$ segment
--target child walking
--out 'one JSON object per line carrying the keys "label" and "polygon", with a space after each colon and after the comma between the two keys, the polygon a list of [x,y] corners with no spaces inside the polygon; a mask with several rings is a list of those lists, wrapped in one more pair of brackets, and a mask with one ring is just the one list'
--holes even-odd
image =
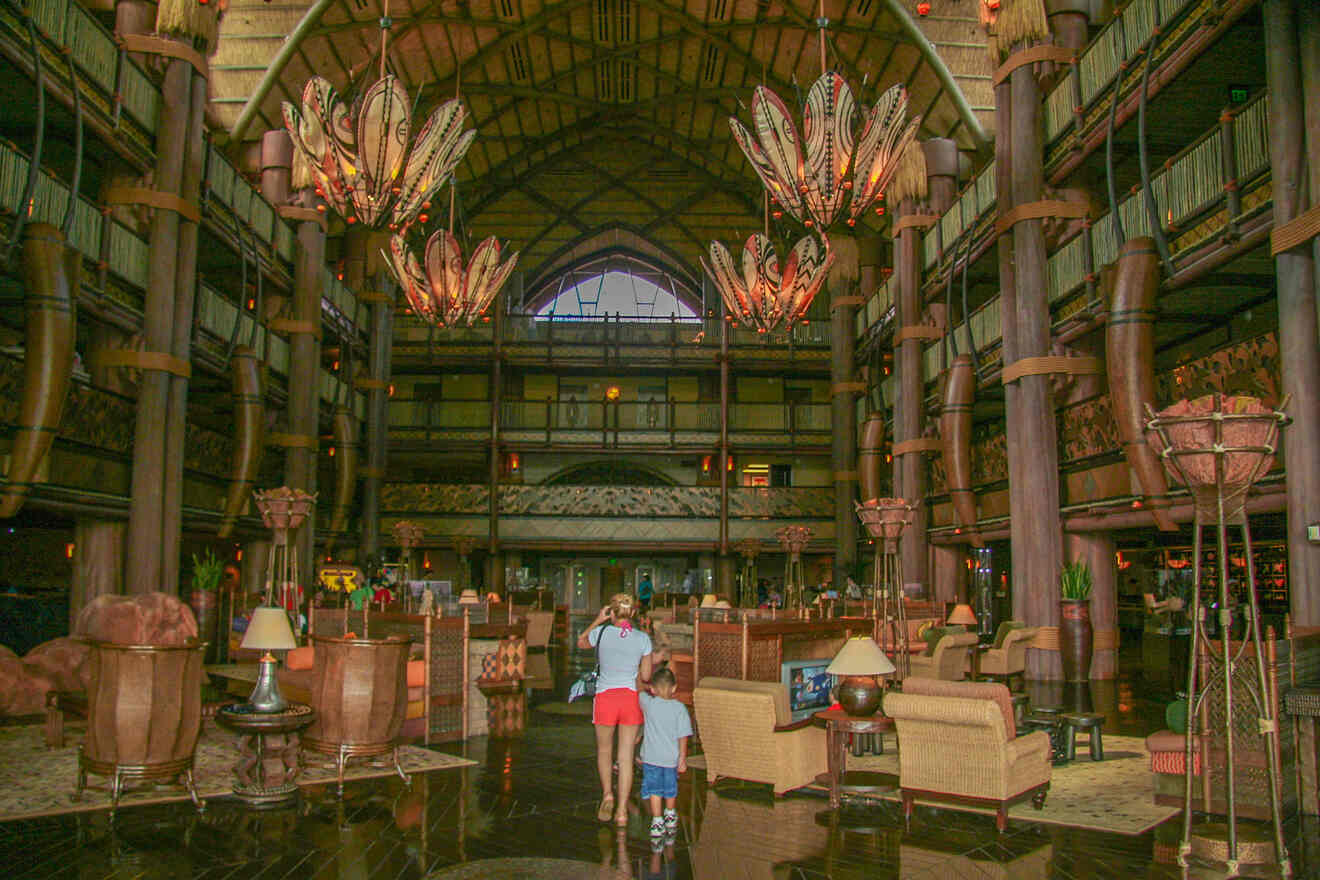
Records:
{"label": "child walking", "polygon": [[676,685],[676,677],[668,667],[661,667],[652,676],[649,693],[640,693],[639,697],[644,716],[644,737],[641,749],[643,776],[641,797],[649,800],[652,817],[651,838],[661,838],[676,832],[678,821],[676,809],[678,775],[685,772],[688,737],[693,734],[687,707],[672,698]]}

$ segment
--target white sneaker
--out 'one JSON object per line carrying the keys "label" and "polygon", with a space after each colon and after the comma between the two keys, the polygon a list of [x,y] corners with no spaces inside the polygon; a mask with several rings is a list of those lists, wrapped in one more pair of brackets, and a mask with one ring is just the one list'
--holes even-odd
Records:
{"label": "white sneaker", "polygon": [[650,829],[650,836],[653,838],[659,838],[664,836],[666,830],[665,819],[658,817],[654,817],[651,822]]}
{"label": "white sneaker", "polygon": [[678,824],[678,816],[676,810],[672,809],[665,809],[663,817],[664,827],[666,831],[672,832],[677,830]]}

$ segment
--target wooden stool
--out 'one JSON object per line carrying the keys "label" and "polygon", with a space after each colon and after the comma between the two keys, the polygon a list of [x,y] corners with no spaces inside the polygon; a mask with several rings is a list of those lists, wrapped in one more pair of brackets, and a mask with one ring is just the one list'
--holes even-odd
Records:
{"label": "wooden stool", "polygon": [[1014,715],[1015,725],[1020,727],[1029,712],[1029,699],[1026,694],[1011,694],[1011,701]]}
{"label": "wooden stool", "polygon": [[1066,727],[1066,733],[1064,741],[1066,758],[1071,761],[1075,758],[1075,738],[1078,730],[1084,730],[1089,732],[1089,740],[1090,754],[1092,761],[1100,761],[1104,759],[1103,753],[1102,728],[1105,719],[1104,715],[1089,713],[1066,713],[1061,716]]}

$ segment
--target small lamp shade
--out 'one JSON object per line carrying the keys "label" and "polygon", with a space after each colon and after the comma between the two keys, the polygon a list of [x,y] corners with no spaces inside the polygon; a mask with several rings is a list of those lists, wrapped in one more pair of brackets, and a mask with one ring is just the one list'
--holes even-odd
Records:
{"label": "small lamp shade", "polygon": [[460,605],[475,604],[480,604],[480,598],[475,590],[471,589],[464,589],[461,593],[458,601]]}
{"label": "small lamp shade", "polygon": [[873,715],[880,706],[881,692],[875,676],[895,672],[895,666],[871,637],[862,636],[849,639],[827,669],[828,673],[841,677],[837,691],[840,706],[848,715],[862,717]]}
{"label": "small lamp shade", "polygon": [[956,605],[948,618],[947,623],[954,625],[976,626],[978,621],[970,605],[961,603]]}
{"label": "small lamp shade", "polygon": [[290,650],[297,647],[286,612],[282,608],[262,606],[254,610],[240,647],[246,649],[267,651],[280,650]]}
{"label": "small lamp shade", "polygon": [[715,594],[709,593],[703,596],[700,607],[705,608],[711,608],[715,607],[718,600]]}
{"label": "small lamp shade", "polygon": [[866,676],[887,674],[895,672],[894,665],[871,637],[859,636],[848,640],[826,670],[829,674],[843,676],[861,675]]}

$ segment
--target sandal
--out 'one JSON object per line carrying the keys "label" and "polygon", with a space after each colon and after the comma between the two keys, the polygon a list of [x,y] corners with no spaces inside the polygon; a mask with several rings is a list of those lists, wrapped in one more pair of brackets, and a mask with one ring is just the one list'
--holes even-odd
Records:
{"label": "sandal", "polygon": [[596,816],[597,820],[601,822],[608,822],[614,814],[614,797],[611,795],[606,795],[602,800],[598,808]]}

